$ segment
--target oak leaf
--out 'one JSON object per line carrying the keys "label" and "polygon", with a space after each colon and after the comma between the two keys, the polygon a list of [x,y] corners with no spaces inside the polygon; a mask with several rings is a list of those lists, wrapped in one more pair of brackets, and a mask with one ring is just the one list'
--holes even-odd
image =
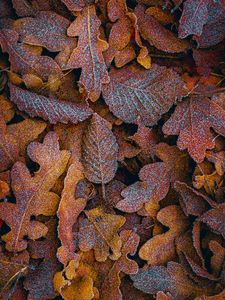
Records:
{"label": "oak leaf", "polygon": [[[194,281],[189,277],[187,272],[182,265],[175,262],[168,262],[167,267],[161,266],[151,266],[147,269],[140,269],[136,275],[131,276],[135,287],[144,292],[150,294],[154,294],[159,291],[168,292],[173,296],[173,300],[187,299],[194,296],[202,295],[204,289],[200,286],[196,285],[195,281]],[[205,292],[207,291],[205,288]]]}
{"label": "oak leaf", "polygon": [[70,24],[70,22],[65,18],[53,12],[49,11],[41,11],[33,18],[30,17],[26,18],[19,19],[14,22],[13,27],[18,33],[20,37],[20,41],[27,44],[31,45],[44,47],[53,52],[58,52],[63,50],[67,47],[72,48],[75,42],[73,38],[68,37],[66,31]]}
{"label": "oak leaf", "polygon": [[103,90],[103,98],[109,107],[110,111],[125,122],[130,123],[136,123],[140,122],[144,125],[149,126],[156,124],[163,114],[167,112],[177,99],[181,98],[185,94],[184,89],[184,84],[177,73],[171,69],[169,69],[153,64],[150,70],[145,70],[133,64],[118,70],[119,69],[112,68],[109,73],[110,77],[110,82],[108,85],[104,85]]}
{"label": "oak leaf", "polygon": [[204,223],[208,225],[210,229],[215,232],[222,235],[224,239],[225,235],[225,225],[224,227],[225,221],[225,205],[223,204],[221,204],[216,207],[217,208],[212,208],[212,209],[204,213],[202,216],[198,217],[198,219],[197,220]]}
{"label": "oak leaf", "polygon": [[214,148],[215,144],[212,133],[210,131],[211,127],[221,135],[225,135],[225,116],[223,108],[224,97],[222,96],[220,97],[216,96],[211,99],[204,97],[193,96],[178,104],[173,115],[170,118],[163,126],[163,130],[164,134],[171,135],[179,135],[177,143],[178,147],[182,150],[187,149],[192,158],[197,162],[203,162],[207,149],[211,149]]}
{"label": "oak leaf", "polygon": [[37,216],[41,214],[46,215],[53,215],[56,211],[59,199],[58,195],[50,191],[57,179],[64,171],[70,155],[68,151],[60,151],[59,148],[57,135],[54,133],[48,133],[45,138],[43,144],[34,142],[29,145],[27,149],[29,157],[40,165],[40,169],[35,173],[34,177],[32,177],[26,165],[20,162],[15,163],[11,171],[12,183],[12,188],[16,198],[16,204],[7,202],[8,203],[0,203],[0,218],[8,224],[11,230],[10,232],[3,236],[3,239],[6,243],[6,248],[11,251],[21,251],[27,247],[27,241],[23,238],[27,236],[31,239],[37,239],[47,234],[47,228],[43,223],[31,219],[31,216]]}
{"label": "oak leaf", "polygon": [[112,180],[115,175],[118,165],[117,161],[118,151],[118,146],[115,137],[109,128],[109,123],[105,120],[95,113],[93,115],[89,125],[83,137],[82,152],[82,160],[84,168],[84,174],[88,180],[94,183],[99,183],[103,184],[107,183]]}
{"label": "oak leaf", "polygon": [[[104,212],[102,208],[98,207],[93,209],[85,212],[88,219],[84,219],[80,220],[79,228],[78,241],[79,246],[80,250],[85,252],[91,250],[89,249],[94,249],[96,261],[105,261],[109,257],[113,260],[117,260],[121,255],[121,251],[122,241],[117,232],[118,232],[125,222],[125,218],[121,216],[117,215],[108,214]],[[111,250],[111,255],[109,251],[109,250]]]}
{"label": "oak leaf", "polygon": [[130,274],[130,275],[138,273],[138,264],[134,261],[129,258],[128,259],[128,255],[134,255],[137,249],[139,242],[139,237],[136,233],[129,230],[124,230],[119,234],[122,240],[121,257],[117,260],[114,263],[103,282],[101,289],[100,295],[102,300],[107,300],[107,299],[111,300],[115,299],[122,300],[122,294],[120,290],[120,285],[121,281],[120,276],[120,271],[126,274]]}
{"label": "oak leaf", "polygon": [[187,50],[189,46],[188,45],[187,41],[184,41],[177,38],[174,33],[173,33],[167,29],[156,19],[152,16],[145,13],[145,9],[143,5],[139,5],[135,8],[134,12],[137,17],[137,22],[141,36],[145,39],[152,45],[156,47],[158,49],[166,52],[175,53],[183,52]]}
{"label": "oak leaf", "polygon": [[183,182],[176,181],[174,185],[175,190],[179,193],[181,197],[179,198],[180,202],[180,204],[186,216],[187,215],[201,216],[210,206],[215,207],[218,205],[212,200],[208,197],[200,192],[192,188],[185,183]]}
{"label": "oak leaf", "polygon": [[29,269],[27,276],[24,281],[24,288],[29,292],[28,299],[36,299],[45,300],[53,298],[57,295],[54,290],[54,286],[52,281],[54,275],[60,268],[59,262],[57,260],[56,255],[57,245],[58,247],[56,220],[52,219],[45,223],[48,229],[48,232],[45,239],[36,241],[29,241],[29,245],[28,247],[30,254],[33,259],[43,259],[39,264],[36,264],[34,269]]}
{"label": "oak leaf", "polygon": [[60,100],[56,98],[48,98],[44,96],[22,89],[16,86],[11,84],[10,86],[11,100],[13,102],[17,105],[19,109],[26,112],[32,117],[37,117],[37,116],[49,121],[50,123],[54,124],[58,122],[67,123],[69,122],[76,123],[83,121],[91,115],[92,111],[86,104],[77,104],[72,102]]}
{"label": "oak leaf", "polygon": [[33,74],[38,76],[44,80],[48,80],[50,75],[57,75],[58,77],[62,76],[62,72],[59,66],[51,57],[45,56],[41,56],[40,53],[39,48],[33,48],[30,46],[18,42],[19,36],[17,32],[13,30],[7,29],[2,29],[0,32],[0,42],[3,52],[7,52],[9,54],[9,58],[11,65],[11,70],[22,75],[27,74]]}
{"label": "oak leaf", "polygon": [[176,237],[186,230],[189,224],[187,217],[186,218],[179,206],[174,205],[170,205],[160,210],[157,216],[157,220],[164,225],[170,229],[166,232],[153,237],[143,245],[139,251],[139,255],[141,259],[149,261],[147,263],[153,265],[157,264],[162,265],[175,258],[176,254],[174,240],[175,242]]}
{"label": "oak leaf", "polygon": [[19,155],[19,149],[16,138],[13,134],[8,132],[8,126],[6,125],[1,109],[0,112],[0,158],[1,156],[0,165],[0,170],[1,172],[11,167],[16,160],[18,159]]}
{"label": "oak leaf", "polygon": [[76,249],[74,243],[73,225],[75,224],[79,215],[84,209],[86,205],[91,192],[89,190],[84,180],[83,168],[79,160],[72,164],[71,164],[67,172],[67,175],[64,181],[64,186],[61,199],[57,213],[59,220],[58,231],[58,235],[61,242],[61,246],[58,250],[57,255],[58,259],[66,266],[70,260],[77,259],[77,254],[74,253]]}
{"label": "oak leaf", "polygon": [[186,173],[182,172],[185,170],[188,170],[189,161],[187,155],[183,154],[176,146],[170,146],[164,143],[161,143],[156,146],[156,152],[157,156],[163,160],[163,162],[158,162],[146,165],[140,170],[139,175],[140,181],[133,184],[124,189],[121,194],[125,198],[117,203],[116,207],[121,210],[127,212],[133,212],[137,211],[142,208],[144,203],[155,202],[157,203],[164,198],[167,194],[169,190],[171,182],[173,184],[177,180],[186,177]]}
{"label": "oak leaf", "polygon": [[89,5],[83,9],[82,13],[80,13],[74,22],[68,28],[67,32],[69,37],[79,36],[78,41],[77,47],[73,51],[70,57],[66,66],[66,69],[82,68],[81,77],[80,75],[79,84],[83,86],[87,93],[87,97],[94,101],[98,99],[101,93],[102,89],[102,85],[108,83],[110,79],[108,73],[104,60],[102,53],[107,50],[108,46],[107,42],[99,38],[100,33],[99,31],[100,21],[97,16],[94,5]]}

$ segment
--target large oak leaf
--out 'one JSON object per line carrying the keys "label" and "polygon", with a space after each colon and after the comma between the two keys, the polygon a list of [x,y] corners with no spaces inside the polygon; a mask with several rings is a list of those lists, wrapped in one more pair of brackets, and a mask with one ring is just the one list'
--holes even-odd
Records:
{"label": "large oak leaf", "polygon": [[58,195],[50,191],[58,178],[64,171],[70,155],[66,150],[60,151],[57,136],[55,133],[48,133],[44,140],[43,144],[36,142],[32,142],[28,147],[28,154],[32,160],[36,162],[40,165],[40,168],[33,177],[24,163],[20,162],[15,163],[11,171],[12,183],[12,189],[16,198],[16,203],[4,202],[6,203],[0,203],[0,219],[4,220],[12,231],[3,236],[3,239],[6,243],[6,248],[10,251],[21,251],[27,247],[27,241],[23,238],[27,236],[31,239],[37,239],[43,236],[47,233],[47,227],[42,223],[31,218],[32,216],[45,215],[47,216],[55,214],[59,199]]}

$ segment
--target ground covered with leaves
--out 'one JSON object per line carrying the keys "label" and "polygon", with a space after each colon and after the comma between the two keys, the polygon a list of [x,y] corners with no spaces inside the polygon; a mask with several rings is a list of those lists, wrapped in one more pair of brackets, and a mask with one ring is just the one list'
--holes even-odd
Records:
{"label": "ground covered with leaves", "polygon": [[55,299],[78,300],[192,300],[225,300],[225,187],[224,182],[225,160],[224,143],[225,129],[225,60],[224,55],[225,19],[225,0],[216,0],[92,0],[0,0],[0,233],[0,298],[4,300],[42,300]]}

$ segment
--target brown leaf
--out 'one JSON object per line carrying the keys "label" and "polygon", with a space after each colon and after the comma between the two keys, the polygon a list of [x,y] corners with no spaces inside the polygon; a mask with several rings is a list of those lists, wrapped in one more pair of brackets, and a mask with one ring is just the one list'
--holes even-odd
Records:
{"label": "brown leaf", "polygon": [[99,38],[100,33],[99,31],[100,21],[96,15],[95,6],[89,5],[83,9],[82,13],[80,13],[76,19],[69,27],[67,31],[69,36],[79,36],[78,41],[78,45],[73,51],[71,55],[67,64],[66,69],[82,68],[81,78],[80,76],[79,84],[83,86],[87,93],[87,97],[94,101],[98,99],[101,93],[102,89],[102,85],[108,83],[110,79],[107,70],[102,53],[108,48],[108,44],[103,40]]}
{"label": "brown leaf", "polygon": [[116,261],[115,261],[112,267],[109,271],[107,275],[102,284],[101,289],[100,296],[102,300],[112,300],[116,299],[118,300],[122,300],[122,294],[120,290],[120,286],[121,282],[120,277],[120,273],[122,272],[126,274],[136,274],[138,271],[138,264],[134,261],[128,258],[128,255],[134,255],[137,249],[139,242],[139,237],[136,233],[129,230],[123,230],[120,234],[121,239],[123,244],[121,250],[122,256]]}
{"label": "brown leaf", "polygon": [[0,170],[1,172],[10,168],[17,159],[18,159],[19,155],[19,148],[18,146],[16,137],[12,134],[8,132],[8,129],[3,117],[2,111],[0,109],[0,158],[1,156],[0,165]]}
{"label": "brown leaf", "polygon": [[[94,249],[95,253],[95,257],[97,261],[105,261],[109,255],[109,257],[114,260],[117,260],[121,255],[121,251],[122,241],[117,233],[120,228],[125,222],[125,218],[118,215],[106,214],[101,207],[97,207],[93,209],[85,212],[88,219],[84,219],[80,221],[79,227],[79,236],[78,234],[79,242],[79,248],[84,252]],[[112,254],[108,251],[111,249]]]}
{"label": "brown leaf", "polygon": [[110,82],[108,85],[104,85],[103,90],[103,96],[105,101],[109,107],[110,111],[125,122],[138,124],[138,122],[148,126],[153,125],[161,118],[162,114],[167,112],[176,100],[184,95],[184,91],[183,89],[184,85],[177,73],[170,69],[153,64],[151,70],[145,70],[135,65],[130,65],[118,70],[119,69],[112,68],[110,72]]}
{"label": "brown leaf", "polygon": [[186,183],[182,182],[176,181],[174,185],[175,190],[182,196],[179,198],[181,206],[184,212],[187,216],[189,215],[200,216],[206,211],[209,206],[216,207],[217,205],[215,202],[208,197],[194,189],[187,185]]}
{"label": "brown leaf", "polygon": [[71,102],[67,101],[63,101],[56,98],[48,98],[44,96],[31,92],[27,90],[24,90],[16,86],[11,84],[10,86],[11,100],[13,102],[17,105],[19,109],[26,112],[32,117],[37,117],[37,116],[49,121],[52,125],[58,122],[67,123],[69,122],[76,123],[83,121],[91,115],[92,111],[86,104],[78,104]]}
{"label": "brown leaf", "polygon": [[[188,299],[188,298],[199,295],[202,295],[204,289],[199,286],[193,281],[189,278],[188,274],[184,268],[179,264],[175,262],[168,262],[167,268],[163,266],[151,266],[147,269],[140,269],[137,275],[130,276],[134,282],[134,286],[144,292],[150,294],[155,294],[157,291],[170,292],[174,300]],[[205,288],[205,292],[207,291]]]}
{"label": "brown leaf", "polygon": [[189,163],[187,155],[182,153],[176,146],[170,146],[164,143],[161,143],[156,146],[156,150],[157,154],[163,161],[150,164],[144,166],[139,173],[139,178],[142,180],[131,185],[123,190],[121,194],[124,198],[123,200],[117,203],[116,207],[121,210],[129,213],[134,212],[142,208],[143,204],[152,202],[157,203],[161,200],[166,196],[168,192],[170,187],[170,183],[174,183],[176,179],[183,178],[187,175],[183,171],[188,169],[188,165]]}
{"label": "brown leaf", "polygon": [[56,252],[58,243],[57,239],[56,220],[52,219],[46,223],[45,223],[48,229],[48,232],[45,239],[36,241],[29,241],[29,252],[31,253],[31,257],[37,259],[45,259],[33,269],[29,270],[26,278],[24,282],[24,287],[29,293],[28,298],[33,299],[47,300],[48,299],[53,298],[57,295],[54,290],[54,286],[52,281],[54,276],[55,272],[59,270],[60,266],[57,260],[56,256]]}
{"label": "brown leaf", "polygon": [[79,160],[71,164],[68,170],[67,175],[64,181],[64,188],[62,192],[62,195],[57,214],[59,219],[58,234],[59,238],[61,242],[61,247],[58,249],[57,256],[60,261],[65,267],[69,262],[70,260],[77,259],[77,255],[75,252],[74,237],[73,230],[73,226],[76,222],[79,215],[84,209],[86,205],[89,195],[90,194],[84,193],[79,194],[79,186],[82,185],[86,186],[87,185],[84,180],[83,168]]}
{"label": "brown leaf", "polygon": [[[49,133],[45,138],[43,144],[35,142],[31,143],[28,147],[28,154],[33,161],[37,162],[40,166],[39,172],[38,170],[33,178],[25,164],[18,162],[14,164],[11,174],[12,180],[12,188],[16,198],[16,204],[12,203],[0,203],[0,218],[6,222],[10,227],[11,231],[4,236],[3,239],[6,243],[7,249],[11,251],[21,251],[27,247],[27,241],[23,238],[27,236],[31,239],[37,239],[47,234],[47,227],[42,223],[36,220],[31,220],[31,216],[37,216],[41,214],[46,215],[53,215],[56,211],[59,199],[59,196],[49,191],[53,186],[58,178],[64,171],[69,158],[69,151],[60,151],[59,148],[57,135],[53,133]],[[46,198],[48,198],[48,202],[46,202]]]}
{"label": "brown leaf", "polygon": [[212,127],[220,134],[225,136],[225,130],[224,126],[225,122],[225,116],[224,111],[222,105],[224,101],[224,97],[216,97],[211,100],[207,98],[194,96],[178,104],[174,113],[167,122],[163,125],[163,133],[170,135],[179,135],[177,143],[178,147],[182,150],[187,149],[192,158],[197,162],[201,162],[204,160],[206,149],[210,149],[214,148],[215,144],[212,133],[210,131],[210,127]]}
{"label": "brown leaf", "polygon": [[224,227],[225,221],[225,206],[223,203],[216,208],[214,208],[208,211],[198,218],[197,220],[206,224],[214,231],[219,234],[221,234],[224,238],[225,236],[225,225]]}
{"label": "brown leaf", "polygon": [[169,227],[168,231],[162,234],[156,235],[144,244],[139,251],[139,255],[141,259],[149,261],[147,263],[153,265],[157,264],[162,265],[175,258],[176,254],[175,248],[175,244],[174,242],[176,237],[186,230],[189,224],[187,219],[183,213],[179,206],[172,205],[161,209],[157,215],[157,220],[161,223],[167,227]]}
{"label": "brown leaf", "polygon": [[174,33],[173,33],[167,29],[158,21],[152,16],[145,13],[145,9],[143,5],[138,5],[135,9],[134,11],[137,17],[138,22],[137,23],[141,34],[143,38],[147,40],[150,44],[154,46],[158,49],[166,52],[175,53],[183,52],[187,50],[189,46],[187,42],[188,41],[183,41],[177,38]]}
{"label": "brown leaf", "polygon": [[51,57],[46,56],[42,56],[36,51],[40,52],[37,48],[33,48],[29,46],[22,43],[18,43],[19,36],[17,32],[9,29],[2,29],[0,32],[0,42],[3,52],[7,52],[9,54],[9,58],[11,63],[11,70],[22,75],[27,74],[32,74],[36,75],[40,77],[44,80],[47,80],[50,75],[56,75],[60,77],[62,73],[59,66]]}
{"label": "brown leaf", "polygon": [[64,50],[67,46],[71,48],[75,43],[74,39],[67,36],[66,31],[70,24],[70,22],[65,18],[53,12],[49,11],[41,11],[33,18],[25,18],[19,19],[15,21],[13,27],[18,33],[22,42],[31,45],[44,47],[48,49],[49,51],[56,52]]}
{"label": "brown leaf", "polygon": [[118,146],[115,137],[109,128],[109,123],[105,120],[95,113],[92,118],[90,123],[83,137],[82,154],[82,159],[84,167],[84,173],[86,178],[90,181],[94,183],[100,183],[105,184],[112,180],[115,175],[117,169],[118,163],[117,165]]}

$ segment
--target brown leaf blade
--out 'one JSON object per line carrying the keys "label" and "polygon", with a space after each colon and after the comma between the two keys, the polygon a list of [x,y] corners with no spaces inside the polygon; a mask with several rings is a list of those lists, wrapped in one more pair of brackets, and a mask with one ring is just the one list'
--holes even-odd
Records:
{"label": "brown leaf blade", "polygon": [[118,146],[115,137],[111,131],[108,127],[109,125],[106,120],[105,120],[95,113],[92,118],[88,128],[83,138],[82,153],[82,157],[84,168],[84,174],[88,180],[94,183],[103,184],[107,183],[112,180],[115,175],[118,165],[117,161],[118,151]]}
{"label": "brown leaf blade", "polygon": [[4,236],[3,239],[6,243],[6,248],[10,251],[21,251],[27,247],[27,241],[23,238],[27,236],[32,239],[37,239],[43,236],[47,233],[47,227],[42,223],[35,220],[31,220],[31,216],[37,216],[41,214],[49,216],[55,214],[57,208],[59,197],[54,193],[49,191],[53,186],[58,178],[64,171],[70,155],[68,151],[60,151],[59,148],[57,135],[54,133],[48,133],[44,140],[43,144],[35,142],[31,143],[28,147],[28,153],[31,159],[41,165],[39,170],[33,178],[25,164],[18,162],[14,164],[11,175],[12,179],[12,188],[16,198],[16,204],[7,202],[3,203],[0,203],[0,219],[4,220],[10,227],[11,231]]}
{"label": "brown leaf blade", "polygon": [[48,120],[51,124],[56,124],[57,122],[66,123],[70,122],[75,124],[83,121],[91,115],[92,111],[86,104],[76,104],[72,102],[65,101],[61,101],[56,98],[51,99],[26,90],[24,90],[16,86],[11,84],[10,86],[11,100],[13,102],[17,105],[19,109],[26,112],[32,117],[40,117],[44,119],[44,120]]}
{"label": "brown leaf blade", "polygon": [[103,90],[103,96],[105,101],[109,107],[110,111],[125,122],[138,124],[138,121],[144,125],[149,126],[156,124],[163,114],[167,112],[176,100],[184,95],[184,84],[177,73],[171,69],[169,69],[153,64],[151,70],[145,70],[134,65],[127,66],[121,69],[111,69],[110,74],[110,82],[108,85],[104,85]]}
{"label": "brown leaf blade", "polygon": [[78,15],[77,19],[72,23],[68,29],[68,36],[79,36],[78,43],[77,47],[73,51],[71,55],[67,64],[66,69],[82,68],[81,76],[79,82],[85,89],[87,93],[87,95],[92,101],[96,101],[99,97],[102,89],[102,85],[109,82],[109,78],[107,69],[104,60],[102,52],[108,49],[108,44],[103,40],[99,38],[100,33],[99,31],[99,27],[101,23],[96,14],[95,7],[94,5],[89,5],[83,9],[82,13]]}

